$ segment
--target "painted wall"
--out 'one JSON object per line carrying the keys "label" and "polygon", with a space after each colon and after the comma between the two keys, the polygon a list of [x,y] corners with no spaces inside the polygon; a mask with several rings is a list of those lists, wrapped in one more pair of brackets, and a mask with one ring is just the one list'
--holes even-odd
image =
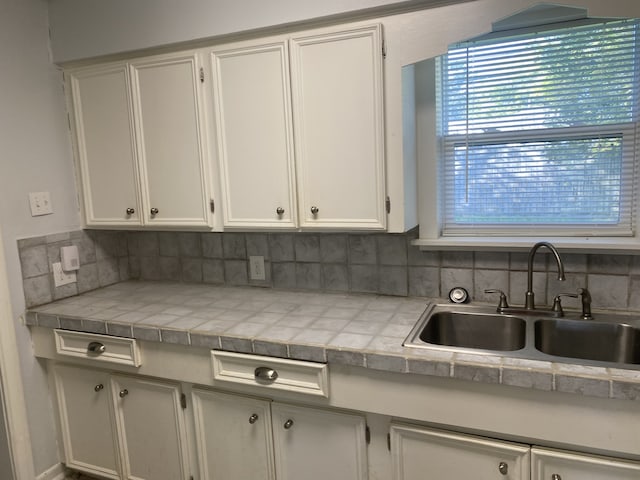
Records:
{"label": "painted wall", "polygon": [[[24,298],[21,281],[21,273],[16,240],[20,238],[76,229],[80,224],[74,179],[71,150],[68,134],[60,71],[51,63],[48,36],[48,4],[42,0],[0,0],[0,106],[0,230],[3,236],[18,348],[24,383],[36,472],[40,473],[59,461],[48,390],[43,371],[32,355],[29,333],[18,318],[24,312]],[[30,217],[28,192],[50,191],[55,214],[41,217]],[[9,478],[0,473],[1,478]]]}

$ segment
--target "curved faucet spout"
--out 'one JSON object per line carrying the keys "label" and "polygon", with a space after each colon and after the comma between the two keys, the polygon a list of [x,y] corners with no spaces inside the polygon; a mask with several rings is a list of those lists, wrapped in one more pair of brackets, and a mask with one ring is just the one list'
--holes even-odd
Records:
{"label": "curved faucet spout", "polygon": [[527,284],[527,289],[525,301],[525,307],[527,310],[531,310],[535,309],[535,302],[533,288],[533,263],[536,252],[541,247],[545,247],[553,253],[556,261],[558,272],[558,280],[564,281],[565,279],[564,268],[563,263],[557,250],[550,242],[538,242],[530,249],[528,257]]}

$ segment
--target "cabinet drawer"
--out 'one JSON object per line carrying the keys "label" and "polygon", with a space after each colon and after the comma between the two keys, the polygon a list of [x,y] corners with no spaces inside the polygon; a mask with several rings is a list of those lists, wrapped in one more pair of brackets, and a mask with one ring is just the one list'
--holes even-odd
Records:
{"label": "cabinet drawer", "polygon": [[282,390],[319,396],[328,397],[327,365],[309,362],[297,361],[254,355],[241,354],[228,352],[212,351],[212,362],[214,383],[229,383],[256,386],[267,389]]}
{"label": "cabinet drawer", "polygon": [[60,330],[54,330],[54,334],[57,353],[61,355],[94,360],[101,362],[112,363],[137,367],[141,365],[141,360],[138,346],[135,339],[123,338],[97,334]]}

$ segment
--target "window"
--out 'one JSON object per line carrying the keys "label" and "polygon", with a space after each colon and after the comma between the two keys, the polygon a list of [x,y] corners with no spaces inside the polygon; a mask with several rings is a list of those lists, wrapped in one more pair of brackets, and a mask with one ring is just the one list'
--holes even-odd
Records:
{"label": "window", "polygon": [[639,55],[639,21],[623,20],[510,36],[500,35],[454,45],[437,62],[438,135],[441,164],[441,232],[443,236],[476,235],[634,236],[634,197],[636,169],[636,139],[640,70]]}

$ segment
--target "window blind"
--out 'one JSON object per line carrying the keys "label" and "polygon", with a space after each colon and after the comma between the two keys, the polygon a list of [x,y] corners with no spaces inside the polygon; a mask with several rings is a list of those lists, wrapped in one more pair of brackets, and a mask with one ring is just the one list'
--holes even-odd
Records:
{"label": "window blind", "polygon": [[638,20],[625,20],[455,44],[437,63],[438,131],[440,142],[442,193],[442,235],[633,235],[639,78]]}

